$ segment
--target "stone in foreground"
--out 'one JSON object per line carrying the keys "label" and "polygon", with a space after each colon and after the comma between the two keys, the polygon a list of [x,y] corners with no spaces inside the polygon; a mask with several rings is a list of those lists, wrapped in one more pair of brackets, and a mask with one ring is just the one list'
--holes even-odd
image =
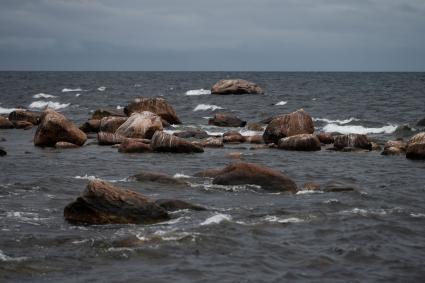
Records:
{"label": "stone in foreground", "polygon": [[64,212],[64,216],[67,221],[77,224],[128,224],[132,223],[137,224],[149,224],[169,220],[170,218],[166,210],[159,206],[155,202],[141,194],[133,191],[114,187],[113,185],[107,182],[99,180],[91,180],[88,184],[86,189],[76,200],[65,207]]}
{"label": "stone in foreground", "polygon": [[372,145],[371,143],[366,135],[358,134],[348,134],[344,135],[339,135],[334,137],[334,148],[335,150],[339,150],[350,151],[347,149],[351,149],[358,150],[356,149],[372,150]]}
{"label": "stone in foreground", "polygon": [[65,117],[61,114],[51,109],[46,109],[43,113],[41,117],[41,121],[36,131],[34,139],[34,143],[36,146],[47,147],[53,147],[58,142],[67,142],[81,146],[84,144],[87,139],[87,135]]}
{"label": "stone in foreground", "polygon": [[214,94],[226,95],[231,94],[264,94],[264,93],[263,89],[256,84],[252,82],[246,80],[240,79],[224,79],[226,80],[221,80],[214,84],[211,90],[211,93]]}

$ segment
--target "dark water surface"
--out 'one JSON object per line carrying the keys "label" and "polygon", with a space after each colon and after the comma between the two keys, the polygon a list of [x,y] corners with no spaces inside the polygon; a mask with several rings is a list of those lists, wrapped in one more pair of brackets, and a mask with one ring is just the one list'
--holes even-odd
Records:
{"label": "dark water surface", "polygon": [[[34,130],[0,130],[0,138],[7,139],[0,146],[7,150],[8,156],[0,158],[0,282],[7,282],[125,282],[423,282],[425,275],[425,162],[408,160],[403,156],[381,156],[380,152],[346,153],[323,150],[318,152],[295,152],[271,149],[251,150],[249,144],[227,146],[223,149],[207,149],[201,154],[122,154],[113,148],[91,144],[72,150],[42,149],[33,146]],[[412,126],[425,115],[425,73],[299,73],[79,72],[0,72],[0,112],[5,113],[18,106],[39,107],[48,102],[77,124],[83,123],[94,109],[123,107],[136,96],[164,96],[173,106],[184,124],[167,130],[172,131],[197,126],[211,132],[223,132],[227,129],[208,126],[206,117],[213,116],[212,105],[221,107],[250,122],[255,122],[275,114],[287,113],[302,108],[315,118],[317,130],[366,133],[380,142],[399,137],[407,138],[417,130],[400,130],[400,125]],[[208,207],[207,212],[177,211],[170,222],[152,225],[73,226],[63,219],[63,208],[84,190],[88,180],[93,178],[109,180],[122,187],[128,187],[154,198],[179,198]],[[302,183],[314,181],[324,186],[334,183],[357,188],[354,192],[324,193],[273,194],[247,186],[232,187],[212,186],[211,180],[191,177],[202,169],[224,166],[231,161],[225,154],[237,151],[243,153],[243,160],[269,166],[286,173],[301,187]],[[239,96],[185,95],[187,90],[209,89],[218,79],[239,77],[257,82],[267,90],[265,96],[249,95]],[[144,170],[160,171],[186,179],[192,185],[183,187],[131,181],[126,178]],[[33,98],[40,93],[56,96],[48,98]],[[62,92],[66,88],[83,90]],[[103,92],[97,89],[102,86],[107,87]],[[237,129],[248,135],[246,129]]]}

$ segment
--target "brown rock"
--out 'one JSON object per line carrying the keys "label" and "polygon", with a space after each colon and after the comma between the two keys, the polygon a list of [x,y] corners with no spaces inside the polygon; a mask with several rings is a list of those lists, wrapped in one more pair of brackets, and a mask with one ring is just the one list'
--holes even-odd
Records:
{"label": "brown rock", "polygon": [[131,223],[140,224],[149,224],[169,220],[170,218],[167,212],[148,198],[141,194],[133,191],[117,188],[108,182],[97,180],[89,181],[85,191],[76,200],[65,207],[64,212],[64,216],[67,221],[78,224],[127,224]]}
{"label": "brown rock", "polygon": [[94,120],[100,120],[105,117],[114,116],[121,117],[125,117],[125,115],[123,112],[109,109],[97,109],[92,115],[91,119]]}
{"label": "brown rock", "polygon": [[213,148],[223,147],[224,146],[222,138],[217,138],[211,137],[204,140],[200,143],[202,147],[206,147]]}
{"label": "brown rock", "polygon": [[161,131],[157,131],[153,136],[151,142],[151,146],[154,151],[162,152],[185,153],[193,153],[191,152],[199,153],[204,151],[202,147],[195,145],[188,141],[169,134],[165,133]]}
{"label": "brown rock", "polygon": [[13,123],[8,120],[8,119],[2,116],[0,116],[0,129],[10,129],[14,128],[14,127]]}
{"label": "brown rock", "polygon": [[238,163],[234,163],[224,168],[213,180],[213,184],[224,185],[241,185],[248,184],[261,186],[264,190],[275,191],[283,191],[296,192],[297,188],[296,184],[288,177],[281,173],[270,168],[252,163],[244,163],[240,162]]}
{"label": "brown rock", "polygon": [[122,124],[116,131],[115,134],[123,136],[130,138],[135,138],[150,139],[156,131],[162,131],[163,129],[161,118],[157,115],[151,112],[144,111],[139,113],[134,113],[129,117],[127,121]]}
{"label": "brown rock", "polygon": [[240,119],[236,116],[230,113],[218,113],[214,115],[214,117],[209,119],[208,124],[223,127],[243,127],[246,125],[246,121],[244,121]]}
{"label": "brown rock", "polygon": [[407,146],[406,153],[406,157],[410,159],[425,159],[425,132],[422,132],[415,135],[408,141]]}
{"label": "brown rock", "polygon": [[31,129],[34,125],[31,123],[27,121],[17,121],[13,122],[13,124],[16,129],[22,129],[27,130]]}
{"label": "brown rock", "polygon": [[81,127],[80,125],[80,130],[81,130],[86,133],[95,133],[99,132],[100,128],[101,120],[97,119],[89,119],[89,120],[85,122]]}
{"label": "brown rock", "polygon": [[371,150],[375,151],[379,151],[381,150],[381,146],[377,143],[375,142],[371,142]]}
{"label": "brown rock", "polygon": [[109,116],[110,117],[105,117],[100,120],[100,125],[99,130],[100,132],[104,132],[115,133],[119,127],[127,121],[127,117],[123,117]]}
{"label": "brown rock", "polygon": [[143,182],[154,182],[163,184],[182,185],[186,185],[188,184],[184,181],[164,173],[149,171],[144,171],[142,172],[137,174],[131,177],[138,181]]}
{"label": "brown rock", "polygon": [[79,146],[72,143],[66,142],[58,142],[55,144],[55,148],[62,149],[78,148]]}
{"label": "brown rock", "polygon": [[110,145],[121,144],[124,140],[125,142],[126,138],[122,136],[113,134],[114,133],[102,132],[98,132],[97,137],[99,146],[100,145]]}
{"label": "brown rock", "polygon": [[202,211],[206,210],[206,208],[201,206],[190,203],[185,201],[173,199],[159,199],[155,201],[156,204],[161,207],[167,211],[174,211],[186,209],[194,210],[198,211]]}
{"label": "brown rock", "polygon": [[314,131],[314,124],[312,118],[302,109],[301,109],[291,113],[283,116],[279,116],[271,121],[268,125],[263,135],[265,143],[273,143],[277,144],[280,139],[282,138],[300,134],[312,134]]}
{"label": "brown rock", "polygon": [[122,143],[120,144],[118,148],[118,152],[127,153],[139,153],[149,152],[153,151],[149,143],[149,140],[144,139],[140,139],[129,138],[125,139],[124,139]]}
{"label": "brown rock", "polygon": [[245,137],[245,141],[249,143],[256,144],[260,144],[264,143],[263,136],[261,135],[256,135],[252,136],[249,136]]}
{"label": "brown rock", "polygon": [[223,134],[223,143],[227,143],[236,144],[245,142],[245,137],[243,136],[238,132],[234,131],[230,131]]}
{"label": "brown rock", "polygon": [[137,98],[127,106],[124,109],[124,111],[127,116],[131,116],[132,113],[137,112],[149,111],[154,113],[158,115],[166,121],[171,124],[181,124],[181,122],[172,106],[168,104],[166,100],[162,98],[146,98],[140,97],[142,98]]}
{"label": "brown rock", "polygon": [[309,134],[299,134],[301,135],[296,135],[280,139],[278,144],[278,148],[281,149],[289,150],[306,151],[316,151],[321,150],[321,144],[319,140],[315,135]]}
{"label": "brown rock", "polygon": [[316,135],[319,140],[322,144],[330,144],[334,143],[334,137],[329,133],[322,132]]}
{"label": "brown rock", "polygon": [[11,121],[13,123],[19,121],[24,121],[29,122],[34,125],[38,125],[40,123],[41,115],[42,117],[42,112],[31,111],[25,110],[15,110],[9,114],[9,121]]}
{"label": "brown rock", "polygon": [[335,150],[354,149],[361,149],[370,150],[372,149],[372,145],[366,135],[356,134],[348,134],[344,135],[339,135],[334,137],[334,146]]}
{"label": "brown rock", "polygon": [[401,140],[398,140],[394,141],[390,140],[389,142],[388,140],[384,146],[384,149],[382,153],[380,154],[385,155],[398,155],[402,154],[406,152],[407,144]]}
{"label": "brown rock", "polygon": [[246,80],[240,79],[227,79],[225,80],[221,80],[214,84],[211,90],[212,95],[213,94],[219,94],[223,95],[232,94],[264,94],[264,93],[263,89],[256,84],[252,82]]}
{"label": "brown rock", "polygon": [[201,139],[208,138],[209,136],[206,131],[201,130],[197,129],[198,130],[188,130],[174,133],[172,134],[180,138],[190,138]]}
{"label": "brown rock", "polygon": [[86,134],[76,127],[73,123],[68,120],[61,114],[51,109],[46,109],[43,113],[41,117],[41,121],[39,125],[35,134],[34,141],[35,146],[54,146],[58,142],[69,142],[80,146],[84,144],[87,139]]}

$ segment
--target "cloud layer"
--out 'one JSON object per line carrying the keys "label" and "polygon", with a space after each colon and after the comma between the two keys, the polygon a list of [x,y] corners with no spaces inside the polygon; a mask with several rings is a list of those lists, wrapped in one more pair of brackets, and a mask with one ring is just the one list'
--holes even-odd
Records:
{"label": "cloud layer", "polygon": [[6,70],[224,70],[343,71],[357,70],[362,71],[425,71],[425,2],[421,0],[261,0],[217,0],[213,1],[199,0],[105,1],[61,0],[3,0],[0,5],[0,68]]}

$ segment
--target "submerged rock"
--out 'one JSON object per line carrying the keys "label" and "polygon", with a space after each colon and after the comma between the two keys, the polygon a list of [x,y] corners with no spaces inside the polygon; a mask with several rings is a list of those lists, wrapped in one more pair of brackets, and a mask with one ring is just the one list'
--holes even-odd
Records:
{"label": "submerged rock", "polygon": [[208,124],[223,127],[243,127],[246,125],[246,121],[244,121],[239,118],[233,114],[229,113],[218,113],[214,115],[214,117],[209,119]]}
{"label": "submerged rock", "polygon": [[268,125],[264,132],[263,136],[265,143],[273,143],[277,144],[281,138],[283,138],[300,134],[312,134],[314,131],[314,124],[312,118],[302,109],[296,111],[289,114],[283,116],[279,116],[273,119]]}
{"label": "submerged rock", "polygon": [[261,186],[264,190],[277,191],[283,191],[296,192],[297,188],[296,184],[290,178],[283,174],[268,167],[251,163],[246,163],[238,162],[230,165],[218,172],[214,172],[216,175],[213,180],[213,184],[224,185],[241,185],[248,184]]}
{"label": "submerged rock", "polygon": [[304,151],[316,151],[321,150],[321,145],[320,141],[317,137],[317,136],[310,134],[299,134],[301,135],[296,135],[285,138],[280,139],[278,144],[278,148],[281,149],[289,150]]}
{"label": "submerged rock", "polygon": [[114,133],[102,132],[98,132],[97,137],[99,146],[100,145],[110,145],[121,144],[124,140],[125,142],[126,138],[122,136],[113,134]]}
{"label": "submerged rock", "polygon": [[127,121],[127,117],[122,117],[108,116],[110,117],[105,117],[100,120],[100,123],[99,132],[104,132],[115,133],[119,127]]}
{"label": "submerged rock", "polygon": [[67,142],[75,144],[79,146],[83,145],[87,139],[87,135],[83,132],[71,122],[67,120],[65,116],[51,109],[46,109],[43,113],[41,117],[41,121],[39,125],[35,134],[34,141],[35,146],[49,146],[53,147],[57,142]]}
{"label": "submerged rock", "polygon": [[107,182],[99,180],[89,181],[86,189],[76,200],[65,207],[64,212],[64,216],[66,220],[72,223],[81,224],[127,224],[131,223],[140,224],[149,224],[169,220],[170,218],[167,211],[150,199],[139,193],[125,189],[118,188]]}
{"label": "submerged rock", "polygon": [[155,182],[163,184],[184,185],[188,184],[186,182],[182,180],[169,175],[164,173],[149,171],[144,171],[142,172],[137,174],[131,177],[138,181],[143,182]]}
{"label": "submerged rock", "polygon": [[123,112],[110,109],[96,109],[92,115],[91,119],[95,120],[99,120],[105,117],[114,116],[120,117],[124,117],[125,115]]}
{"label": "submerged rock", "polygon": [[424,118],[420,120],[419,120],[416,125],[416,126],[421,127],[425,127],[425,118]]}
{"label": "submerged rock", "polygon": [[385,155],[398,155],[403,154],[406,152],[407,144],[404,142],[400,140],[394,141],[390,140],[389,142],[388,140],[384,146],[384,149],[382,153],[380,154]]}
{"label": "submerged rock", "polygon": [[247,129],[253,131],[263,131],[263,127],[262,124],[258,123],[250,123],[247,125]]}
{"label": "submerged rock", "polygon": [[167,211],[173,211],[187,209],[199,211],[203,211],[207,209],[206,208],[201,206],[190,203],[185,201],[172,199],[159,199],[154,202],[158,205],[163,208]]}
{"label": "submerged rock", "polygon": [[4,149],[5,148],[0,147],[0,156],[4,156],[8,154],[7,153]]}
{"label": "submerged rock", "polygon": [[252,82],[246,80],[240,79],[224,79],[226,80],[221,80],[212,86],[211,91],[212,94],[219,94],[223,95],[232,94],[264,94],[264,93],[263,89],[256,84]]}
{"label": "submerged rock", "polygon": [[425,132],[422,132],[415,135],[408,141],[407,146],[406,153],[406,157],[410,159],[425,159]]}
{"label": "submerged rock", "polygon": [[39,124],[41,120],[42,112],[33,111],[25,110],[15,110],[10,113],[8,118],[12,123],[20,121],[25,121],[30,123],[34,125],[38,125]]}
{"label": "submerged rock", "polygon": [[235,131],[231,131],[223,134],[223,143],[227,143],[236,144],[245,142],[245,137],[240,134],[239,132]]}
{"label": "submerged rock", "polygon": [[176,113],[174,109],[165,99],[161,98],[148,98],[140,97],[142,98],[137,98],[127,106],[124,109],[124,111],[127,116],[131,116],[132,113],[137,112],[149,111],[158,115],[167,122],[171,124],[182,124]]}
{"label": "submerged rock", "polygon": [[335,136],[334,147],[335,150],[343,150],[347,149],[354,150],[361,149],[370,150],[372,149],[372,145],[367,136],[366,135],[358,134],[347,134],[345,135],[341,135]]}
{"label": "submerged rock", "polygon": [[66,142],[58,142],[55,144],[55,148],[62,149],[78,148],[79,146],[72,143]]}
{"label": "submerged rock", "polygon": [[224,138],[220,138],[210,137],[200,142],[200,144],[202,147],[213,148],[223,147],[224,146],[223,139]]}
{"label": "submerged rock", "polygon": [[156,131],[162,131],[163,129],[161,118],[157,115],[148,111],[144,111],[139,113],[134,113],[116,130],[115,134],[123,136],[130,138],[134,138],[151,139],[153,135]]}
{"label": "submerged rock", "polygon": [[152,149],[150,145],[150,141],[145,139],[140,139],[128,138],[123,140],[120,144],[118,148],[118,152],[127,153],[139,153],[150,152],[153,150]]}
{"label": "submerged rock", "polygon": [[173,135],[174,135],[180,138],[187,138],[204,139],[209,137],[209,136],[207,132],[202,130],[196,129],[198,130],[187,130],[180,132],[173,133]]}
{"label": "submerged rock", "polygon": [[2,116],[0,116],[0,129],[10,129],[14,128],[14,127],[13,123],[8,120],[8,119]]}
{"label": "submerged rock", "polygon": [[261,135],[256,135],[252,136],[248,136],[244,137],[245,141],[249,143],[256,144],[260,144],[264,143],[263,136]]}
{"label": "submerged rock", "polygon": [[161,131],[157,131],[153,136],[151,142],[151,146],[154,151],[162,152],[185,153],[193,153],[191,152],[199,153],[204,152],[203,148],[192,143],[188,141],[169,134],[165,133]]}

